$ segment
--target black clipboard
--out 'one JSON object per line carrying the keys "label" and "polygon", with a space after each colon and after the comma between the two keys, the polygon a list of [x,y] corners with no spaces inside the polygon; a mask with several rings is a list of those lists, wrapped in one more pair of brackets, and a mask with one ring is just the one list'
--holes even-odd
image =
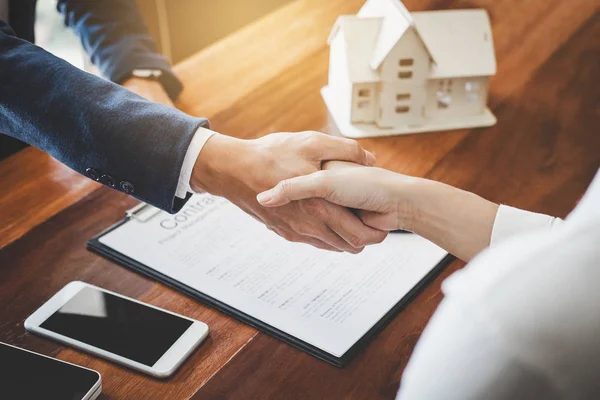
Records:
{"label": "black clipboard", "polygon": [[240,311],[220,301],[157,271],[101,243],[98,239],[134,218],[139,220],[150,219],[153,215],[140,216],[140,212],[144,212],[144,204],[129,211],[126,218],[105,230],[87,242],[87,248],[117,263],[169,286],[187,295],[200,302],[216,309],[221,312],[295,347],[319,359],[338,367],[344,367],[413,299],[423,288],[439,274],[444,267],[454,260],[453,256],[448,254],[391,309],[345,353],[340,357],[335,356],[247,314]]}

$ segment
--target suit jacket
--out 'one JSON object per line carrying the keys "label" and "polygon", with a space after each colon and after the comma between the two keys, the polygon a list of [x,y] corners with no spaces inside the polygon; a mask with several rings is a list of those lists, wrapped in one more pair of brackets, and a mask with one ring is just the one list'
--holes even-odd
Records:
{"label": "suit jacket", "polygon": [[[186,201],[175,197],[180,172],[187,149],[195,131],[201,126],[208,127],[208,120],[189,116],[175,109],[146,101],[114,83],[125,79],[134,68],[157,68],[163,70],[162,83],[173,98],[182,90],[166,59],[155,53],[153,42],[147,34],[134,5],[129,0],[104,0],[100,1],[58,0],[58,8],[65,17],[65,22],[78,33],[92,60],[111,81],[101,79],[78,69],[32,44],[35,0],[10,0],[10,25],[0,20],[0,132],[44,150],[73,169],[110,187],[120,190],[169,212],[177,212]],[[0,153],[9,146],[0,143]]]}

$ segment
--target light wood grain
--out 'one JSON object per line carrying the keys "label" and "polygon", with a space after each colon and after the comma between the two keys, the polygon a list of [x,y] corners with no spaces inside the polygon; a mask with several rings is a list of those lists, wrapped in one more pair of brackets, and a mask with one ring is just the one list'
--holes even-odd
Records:
{"label": "light wood grain", "polygon": [[50,156],[34,148],[28,148],[0,162],[0,182],[2,189],[0,196],[0,249],[6,246],[26,233],[33,228],[87,195],[101,185],[82,176],[55,160]]}

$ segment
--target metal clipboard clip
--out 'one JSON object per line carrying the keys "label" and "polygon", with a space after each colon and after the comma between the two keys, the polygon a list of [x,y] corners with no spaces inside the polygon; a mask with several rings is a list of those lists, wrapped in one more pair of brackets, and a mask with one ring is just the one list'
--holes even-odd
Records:
{"label": "metal clipboard clip", "polygon": [[135,219],[140,222],[144,223],[148,221],[157,215],[161,212],[161,210],[148,204],[144,203],[141,203],[126,211],[126,217],[130,219]]}

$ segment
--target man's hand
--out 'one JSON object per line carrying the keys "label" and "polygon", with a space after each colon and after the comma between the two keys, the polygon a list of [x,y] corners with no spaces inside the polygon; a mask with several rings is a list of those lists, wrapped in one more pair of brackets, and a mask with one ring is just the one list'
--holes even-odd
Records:
{"label": "man's hand", "polygon": [[121,84],[126,88],[140,96],[150,101],[173,107],[174,106],[170,98],[159,81],[150,79],[146,79],[135,77],[131,77]]}
{"label": "man's hand", "polygon": [[320,170],[323,162],[329,160],[342,160],[364,165],[372,165],[376,162],[374,156],[360,147],[355,141],[328,136],[317,132],[272,134],[256,140],[242,140],[222,135],[215,135],[205,145],[196,162],[191,180],[192,188],[197,191],[203,190],[228,199],[281,236],[290,241],[309,243],[318,248],[356,253],[361,252],[365,245],[382,242],[387,233],[364,225],[350,210],[321,199],[309,199],[274,208],[266,208],[259,205],[256,199],[258,193],[274,186],[282,180],[312,173]]}

